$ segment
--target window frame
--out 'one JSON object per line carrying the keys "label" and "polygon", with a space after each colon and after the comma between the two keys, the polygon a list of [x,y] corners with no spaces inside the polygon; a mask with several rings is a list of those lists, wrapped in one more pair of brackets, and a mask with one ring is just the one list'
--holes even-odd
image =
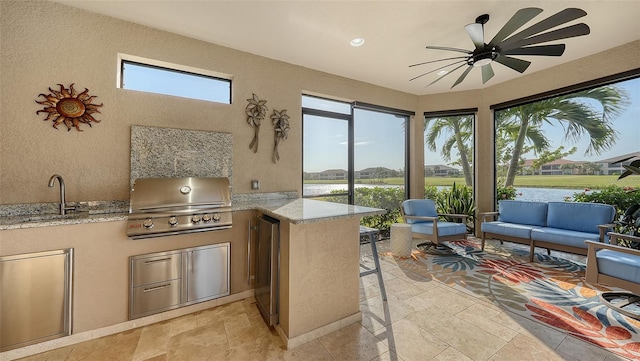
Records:
{"label": "window frame", "polygon": [[[350,104],[350,113],[341,113],[318,109],[313,108],[301,107],[303,135],[304,135],[304,116],[309,115],[331,118],[332,119],[344,120],[348,122],[348,146],[347,193],[335,194],[327,194],[304,196],[304,153],[302,157],[302,168],[301,181],[303,189],[303,198],[316,198],[329,196],[347,196],[348,204],[355,205],[355,110],[359,109],[384,113],[406,118],[405,123],[406,128],[405,135],[405,157],[404,161],[405,173],[404,177],[405,183],[404,185],[405,199],[409,198],[411,177],[410,168],[410,131],[411,117],[415,115],[415,112],[356,101],[351,102],[343,100],[339,100],[308,93],[302,93],[300,98],[307,97],[341,103]],[[303,150],[304,152],[304,136],[303,137]]]}
{"label": "window frame", "polygon": [[125,63],[133,64],[139,66],[182,74],[186,74],[226,83],[228,83],[229,93],[228,102],[201,99],[183,96],[178,96],[184,98],[205,101],[218,104],[233,104],[233,75],[194,67],[188,66],[147,58],[120,53],[117,53],[116,88],[162,95],[176,96],[153,91],[145,91],[126,88],[124,85],[124,73]]}

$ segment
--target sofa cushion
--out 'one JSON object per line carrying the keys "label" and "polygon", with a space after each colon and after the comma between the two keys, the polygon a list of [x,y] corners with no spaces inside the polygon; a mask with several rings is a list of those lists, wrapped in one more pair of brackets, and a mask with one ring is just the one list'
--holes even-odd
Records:
{"label": "sofa cushion", "polygon": [[640,283],[640,257],[633,255],[612,250],[604,249],[597,252],[596,255],[599,273],[636,283]]}
{"label": "sofa cushion", "polygon": [[549,202],[547,218],[547,227],[557,228],[592,233],[599,233],[598,225],[610,223],[614,220],[615,214],[615,208],[610,205],[597,203],[579,202]]}
{"label": "sofa cushion", "polygon": [[[416,216],[422,216],[435,217],[439,214],[437,214],[436,206],[434,201],[429,199],[408,199],[410,200],[405,200],[402,204],[405,215]],[[428,222],[430,221],[422,220],[407,219],[406,221],[408,224]]]}
{"label": "sofa cushion", "polygon": [[[466,234],[467,230],[465,225],[460,223],[437,221],[438,229],[438,236],[447,236],[459,234],[462,235]],[[433,235],[433,222],[421,222],[412,224],[412,232],[424,234]]]}
{"label": "sofa cushion", "polygon": [[587,247],[584,241],[589,240],[599,242],[599,234],[562,229],[547,227],[536,227],[531,230],[531,239],[535,241],[542,241],[549,242],[561,245],[569,246],[586,249]]}
{"label": "sofa cushion", "polygon": [[487,232],[507,236],[526,239],[530,239],[531,231],[534,226],[526,225],[509,223],[498,221],[491,222],[482,222],[481,227],[482,232]]}
{"label": "sofa cushion", "polygon": [[499,212],[498,221],[520,224],[538,226],[546,226],[547,212],[547,202],[518,201],[514,200],[500,200],[498,208]]}

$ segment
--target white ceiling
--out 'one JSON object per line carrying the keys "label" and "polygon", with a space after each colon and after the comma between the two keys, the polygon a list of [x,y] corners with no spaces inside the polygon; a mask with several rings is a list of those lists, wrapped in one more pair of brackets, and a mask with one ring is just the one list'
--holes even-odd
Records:
{"label": "white ceiling", "polygon": [[[566,51],[562,57],[517,56],[533,63],[523,74],[528,74],[640,39],[640,0],[534,1],[477,0],[369,1],[256,1],[172,0],[168,1],[86,0],[53,0],[60,3],[274,59],[418,95],[447,92],[463,69],[458,70],[437,83],[427,87],[438,76],[434,73],[410,82],[409,79],[440,66],[435,64],[409,68],[410,64],[461,55],[453,52],[425,49],[426,45],[444,46],[472,50],[474,46],[464,29],[465,25],[474,22],[476,17],[485,13],[491,17],[485,28],[485,41],[492,38],[517,10],[526,7],[538,7],[545,10],[526,25],[532,25],[568,7],[576,7],[585,10],[588,15],[567,24],[586,23],[592,31],[589,35],[552,42],[566,44]],[[520,76],[517,72],[494,62],[495,77],[482,85],[480,69],[474,69],[453,91],[476,89],[493,85]],[[351,47],[348,42],[355,37],[363,37],[366,44],[357,48]]]}

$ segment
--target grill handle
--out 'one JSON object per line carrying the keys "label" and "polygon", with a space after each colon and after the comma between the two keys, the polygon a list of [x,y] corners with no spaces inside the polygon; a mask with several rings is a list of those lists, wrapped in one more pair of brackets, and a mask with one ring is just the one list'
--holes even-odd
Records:
{"label": "grill handle", "polygon": [[165,204],[158,206],[139,207],[139,210],[144,211],[152,211],[173,208],[177,208],[182,209],[186,208],[207,207],[221,207],[227,205],[228,203],[220,201],[221,202],[203,202],[185,203]]}

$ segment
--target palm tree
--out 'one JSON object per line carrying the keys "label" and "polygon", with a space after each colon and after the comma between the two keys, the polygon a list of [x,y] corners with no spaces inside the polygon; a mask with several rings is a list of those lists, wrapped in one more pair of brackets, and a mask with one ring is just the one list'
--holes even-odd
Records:
{"label": "palm tree", "polygon": [[429,150],[436,151],[436,140],[440,137],[441,133],[448,133],[449,137],[445,139],[444,143],[441,150],[441,154],[447,162],[451,161],[452,149],[457,148],[459,155],[459,162],[462,167],[465,179],[466,185],[472,186],[472,172],[469,158],[472,158],[472,146],[471,141],[473,133],[473,115],[464,115],[460,116],[438,117],[425,119],[425,142]]}
{"label": "palm tree", "polygon": [[[505,136],[513,141],[512,152],[509,163],[505,182],[505,186],[513,185],[521,156],[526,152],[525,147],[532,149],[536,153],[549,149],[549,142],[540,128],[544,123],[551,124],[558,123],[564,128],[564,141],[574,143],[584,135],[588,135],[590,143],[584,154],[599,154],[612,146],[617,138],[616,132],[612,126],[612,120],[623,111],[628,103],[628,96],[624,90],[613,86],[604,86],[546,99],[536,102],[510,108],[496,112],[496,134]],[[600,104],[602,110],[598,110],[592,105],[594,101]]]}

